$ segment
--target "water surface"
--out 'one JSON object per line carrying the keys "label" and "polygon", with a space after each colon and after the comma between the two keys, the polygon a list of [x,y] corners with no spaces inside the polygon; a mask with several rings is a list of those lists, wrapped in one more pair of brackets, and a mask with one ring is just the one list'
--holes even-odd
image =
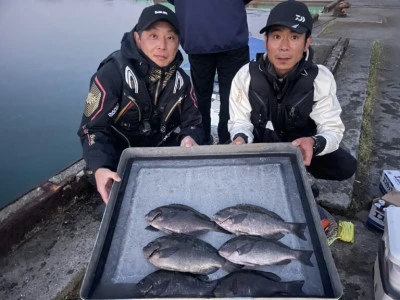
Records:
{"label": "water surface", "polygon": [[[113,51],[119,49],[123,33],[133,28],[143,8],[154,3],[148,0],[0,0],[0,164],[0,208],[35,187],[81,158],[81,149],[77,133],[89,85],[90,76],[95,72],[100,61]],[[258,32],[265,25],[271,6],[256,7],[249,5],[247,10],[250,35],[252,39],[251,59],[255,57],[255,52],[263,51],[263,36]],[[184,61],[183,68],[188,71],[188,63]]]}
{"label": "water surface", "polygon": [[128,31],[134,26],[142,9],[146,6],[153,4],[153,1],[120,0],[116,1],[84,0],[0,0],[0,165],[0,208],[14,199],[57,173],[81,157],[81,148],[76,134],[80,121],[89,84],[89,80],[101,60],[119,47],[123,32]]}

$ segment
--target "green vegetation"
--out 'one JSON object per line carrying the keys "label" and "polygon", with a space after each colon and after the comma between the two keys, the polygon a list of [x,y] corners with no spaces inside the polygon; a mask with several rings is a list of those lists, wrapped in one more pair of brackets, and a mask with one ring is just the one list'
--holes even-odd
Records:
{"label": "green vegetation", "polygon": [[373,118],[374,103],[376,96],[377,74],[381,61],[383,49],[383,44],[376,40],[373,45],[370,63],[370,70],[366,95],[366,99],[364,105],[363,116],[359,146],[358,162],[356,178],[356,182],[353,200],[349,208],[350,214],[355,214],[364,203],[365,200],[363,196],[365,189],[369,184],[369,176],[370,162],[373,145],[373,139],[374,139],[372,126]]}

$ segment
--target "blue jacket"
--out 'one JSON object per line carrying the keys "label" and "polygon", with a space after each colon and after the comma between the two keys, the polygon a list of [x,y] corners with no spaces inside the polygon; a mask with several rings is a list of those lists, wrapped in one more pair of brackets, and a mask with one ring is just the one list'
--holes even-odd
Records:
{"label": "blue jacket", "polygon": [[249,35],[245,5],[252,0],[203,0],[199,1],[189,0],[168,0],[170,3],[175,5],[175,11],[178,18],[180,30],[180,41],[183,48],[187,54],[199,54],[223,52],[240,48],[248,45]]}

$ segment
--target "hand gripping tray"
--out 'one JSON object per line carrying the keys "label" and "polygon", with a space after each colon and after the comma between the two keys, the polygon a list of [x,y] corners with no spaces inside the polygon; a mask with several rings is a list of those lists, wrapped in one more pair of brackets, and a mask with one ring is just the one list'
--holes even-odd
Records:
{"label": "hand gripping tray", "polygon": [[[143,247],[164,233],[146,230],[145,214],[158,206],[176,203],[188,205],[211,218],[220,209],[242,203],[247,203],[261,206],[278,214],[287,222],[306,223],[306,242],[291,234],[286,235],[280,241],[291,248],[314,251],[311,260],[313,267],[304,265],[297,261],[284,265],[258,267],[259,270],[272,272],[281,277],[283,281],[304,280],[303,291],[305,295],[300,295],[295,299],[339,299],[342,294],[342,287],[322,226],[299,149],[292,146],[288,143],[268,144],[198,146],[190,148],[176,147],[154,148],[129,148],[123,152],[118,168],[122,181],[113,185],[109,200],[100,227],[90,261],[81,288],[81,298],[86,299],[138,299],[142,297],[136,289],[136,283],[157,269],[145,259],[142,251]],[[232,236],[215,232],[209,232],[199,237],[212,245],[217,249]],[[217,279],[227,274],[223,269],[209,275],[210,280]],[[273,299],[287,299],[281,296]]]}

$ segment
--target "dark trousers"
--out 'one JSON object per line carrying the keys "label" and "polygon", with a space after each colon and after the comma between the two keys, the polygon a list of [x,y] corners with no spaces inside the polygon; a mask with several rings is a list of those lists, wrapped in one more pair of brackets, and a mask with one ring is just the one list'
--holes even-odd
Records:
{"label": "dark trousers", "polygon": [[349,178],[355,173],[357,166],[357,160],[347,152],[341,148],[331,153],[321,156],[317,156],[313,157],[310,166],[307,167],[307,171],[311,173],[315,178],[329,180],[336,180],[341,181]]}
{"label": "dark trousers", "polygon": [[211,105],[211,99],[213,91],[215,74],[217,71],[218,75],[220,102],[220,106],[218,132],[219,142],[224,143],[230,139],[230,136],[227,127],[227,123],[229,119],[229,96],[231,84],[233,78],[239,69],[244,65],[249,62],[249,46],[224,52],[205,54],[193,54],[189,55],[190,68],[191,72],[191,77],[197,98],[200,111],[202,115],[202,122],[205,134],[206,143],[210,136],[211,126],[211,117],[210,113]]}

